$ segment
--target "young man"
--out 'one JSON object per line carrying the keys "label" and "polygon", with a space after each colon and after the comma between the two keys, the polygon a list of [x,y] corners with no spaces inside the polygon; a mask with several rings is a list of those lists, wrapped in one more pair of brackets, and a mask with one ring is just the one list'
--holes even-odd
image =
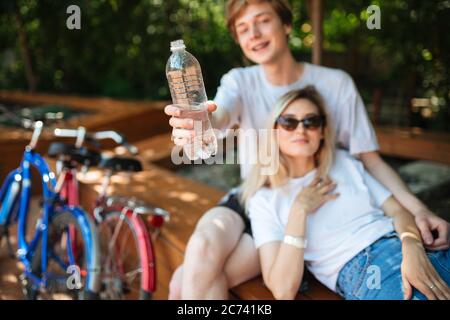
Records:
{"label": "young man", "polygon": [[[224,75],[213,103],[208,105],[215,128],[223,130],[238,124],[242,130],[264,128],[265,122],[274,103],[281,95],[295,88],[302,88],[311,84],[315,86],[324,98],[336,132],[337,143],[349,150],[351,154],[360,158],[369,172],[392,192],[402,205],[413,213],[427,248],[437,250],[449,247],[450,224],[435,215],[411,193],[399,177],[380,157],[375,134],[367,115],[363,102],[350,76],[343,71],[297,62],[288,47],[288,37],[292,27],[292,13],[284,0],[230,0],[227,4],[227,16],[228,28],[248,59],[254,62],[256,66],[234,69]],[[237,197],[238,190],[232,190],[218,205],[203,215],[187,245],[184,262],[173,275],[170,287],[170,299],[228,299],[228,289],[260,274],[258,256],[252,240],[249,221]],[[180,110],[175,106],[166,106],[165,111],[171,118],[169,122],[173,129],[174,142],[178,145],[186,144],[193,135],[193,123],[191,119],[180,118]],[[246,160],[244,150],[239,149],[242,178],[246,176],[250,167]],[[438,238],[433,240],[432,231],[438,231]]]}

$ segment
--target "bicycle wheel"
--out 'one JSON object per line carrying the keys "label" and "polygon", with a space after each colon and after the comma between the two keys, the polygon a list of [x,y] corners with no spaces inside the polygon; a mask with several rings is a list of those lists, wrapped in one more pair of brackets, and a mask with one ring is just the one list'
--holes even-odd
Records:
{"label": "bicycle wheel", "polygon": [[99,252],[98,239],[92,222],[81,210],[75,211],[71,209],[65,208],[52,217],[48,227],[48,234],[46,250],[46,271],[44,275],[42,268],[43,237],[42,236],[32,258],[31,266],[33,275],[47,281],[45,287],[39,287],[30,279],[25,279],[24,292],[27,299],[63,300],[72,299],[97,299],[99,287]]}
{"label": "bicycle wheel", "polygon": [[101,276],[102,287],[100,295],[101,299],[126,300],[146,300],[151,299],[151,295],[154,290],[155,273],[155,269],[153,253],[151,242],[144,224],[140,218],[130,213],[125,213],[114,211],[105,214],[102,221],[98,227],[101,256],[101,263],[102,267]]}

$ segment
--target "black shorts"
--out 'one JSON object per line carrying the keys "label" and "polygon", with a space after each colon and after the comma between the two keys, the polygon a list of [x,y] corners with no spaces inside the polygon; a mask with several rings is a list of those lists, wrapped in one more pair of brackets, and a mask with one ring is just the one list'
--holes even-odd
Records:
{"label": "black shorts", "polygon": [[244,224],[244,232],[252,236],[251,225],[250,220],[246,212],[245,208],[239,199],[240,188],[233,188],[219,201],[218,206],[222,206],[230,209],[237,213],[243,220]]}

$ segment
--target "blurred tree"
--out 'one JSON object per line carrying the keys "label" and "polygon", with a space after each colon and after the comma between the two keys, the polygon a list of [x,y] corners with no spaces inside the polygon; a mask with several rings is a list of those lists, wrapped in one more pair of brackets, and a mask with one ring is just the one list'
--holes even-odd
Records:
{"label": "blurred tree", "polygon": [[[209,97],[213,97],[221,76],[231,68],[248,64],[225,28],[224,0],[16,0],[0,0],[0,88],[23,89],[36,87],[39,91],[132,98],[169,99],[169,94],[165,77],[165,64],[170,54],[169,42],[178,38],[184,38],[190,52],[198,58],[201,64]],[[432,102],[426,123],[430,128],[449,131],[450,113],[449,55],[450,39],[447,34],[450,6],[449,0],[422,1],[418,0],[362,1],[324,0],[324,63],[329,66],[343,68],[354,77],[366,103],[372,100],[374,90],[383,93],[383,102],[387,96],[398,97],[406,115],[411,115],[410,101],[412,97],[427,97]],[[289,41],[295,56],[308,62],[314,40],[305,0],[290,0],[294,10],[294,29]],[[381,6],[382,30],[369,30],[366,26],[367,15],[366,10],[371,3]],[[73,3],[81,8],[81,30],[66,29],[66,8]]]}
{"label": "blurred tree", "polygon": [[[223,12],[223,1],[206,0],[200,1],[166,0],[62,0],[58,1],[44,0],[18,0],[16,3],[22,18],[24,29],[29,38],[29,48],[35,64],[35,73],[39,75],[39,83],[38,90],[68,93],[156,99],[167,98],[169,94],[165,78],[165,63],[170,54],[169,45],[171,41],[181,37],[185,39],[189,50],[196,55],[204,67],[207,89],[213,95],[221,75],[231,67],[241,64],[242,60],[238,47],[234,45],[225,27]],[[17,40],[18,29],[11,26],[14,20],[14,7],[9,0],[0,0],[0,10],[0,86],[4,88],[25,88],[27,83],[26,78],[28,68],[22,56],[17,55],[21,50],[21,42]],[[70,30],[66,28],[66,9],[71,3],[81,7],[81,30]],[[218,58],[222,63],[217,64]]]}

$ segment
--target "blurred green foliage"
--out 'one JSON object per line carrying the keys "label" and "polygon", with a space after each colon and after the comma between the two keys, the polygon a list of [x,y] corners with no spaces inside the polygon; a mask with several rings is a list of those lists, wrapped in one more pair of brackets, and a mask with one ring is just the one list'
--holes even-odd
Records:
{"label": "blurred green foliage", "polygon": [[[224,0],[0,0],[0,88],[13,89],[27,89],[27,80],[21,51],[16,14],[20,13],[27,36],[33,70],[38,79],[37,91],[91,95],[103,95],[126,98],[167,99],[169,95],[165,77],[165,64],[170,54],[169,42],[178,38],[184,38],[190,52],[194,54],[201,63],[209,97],[213,97],[221,76],[231,68],[248,64],[225,27]],[[450,0],[391,0],[387,1],[361,0],[344,1],[336,0],[324,0],[324,64],[345,69],[354,77],[366,102],[370,102],[375,88],[381,89],[384,97],[402,97],[394,101],[408,110],[411,97],[431,97],[432,116],[426,126],[440,130],[447,129],[450,118],[450,91],[449,76],[450,54],[449,20]],[[290,0],[294,10],[294,30],[289,41],[294,53],[299,59],[309,61],[313,39],[306,0]],[[369,30],[366,26],[367,8],[371,3],[381,6],[382,30]],[[81,7],[81,30],[67,30],[66,25],[66,9],[71,3]]]}
{"label": "blurred green foliage", "polygon": [[[115,97],[159,99],[168,97],[168,90],[165,77],[165,64],[170,54],[169,47],[170,41],[183,37],[187,43],[190,51],[195,54],[204,67],[205,78],[213,81],[206,81],[214,92],[219,75],[225,73],[231,66],[240,64],[241,55],[225,28],[222,3],[211,0],[203,0],[199,2],[183,0],[57,0],[21,0],[17,2],[23,18],[28,36],[34,71],[38,76],[38,91],[62,92],[93,95],[106,95]],[[0,19],[0,86],[4,88],[21,88],[26,89],[27,85],[12,6],[7,11],[3,3]],[[77,4],[81,9],[81,30],[67,30],[66,25],[67,14],[65,9],[72,4]],[[1,0],[4,4],[10,1]]]}

